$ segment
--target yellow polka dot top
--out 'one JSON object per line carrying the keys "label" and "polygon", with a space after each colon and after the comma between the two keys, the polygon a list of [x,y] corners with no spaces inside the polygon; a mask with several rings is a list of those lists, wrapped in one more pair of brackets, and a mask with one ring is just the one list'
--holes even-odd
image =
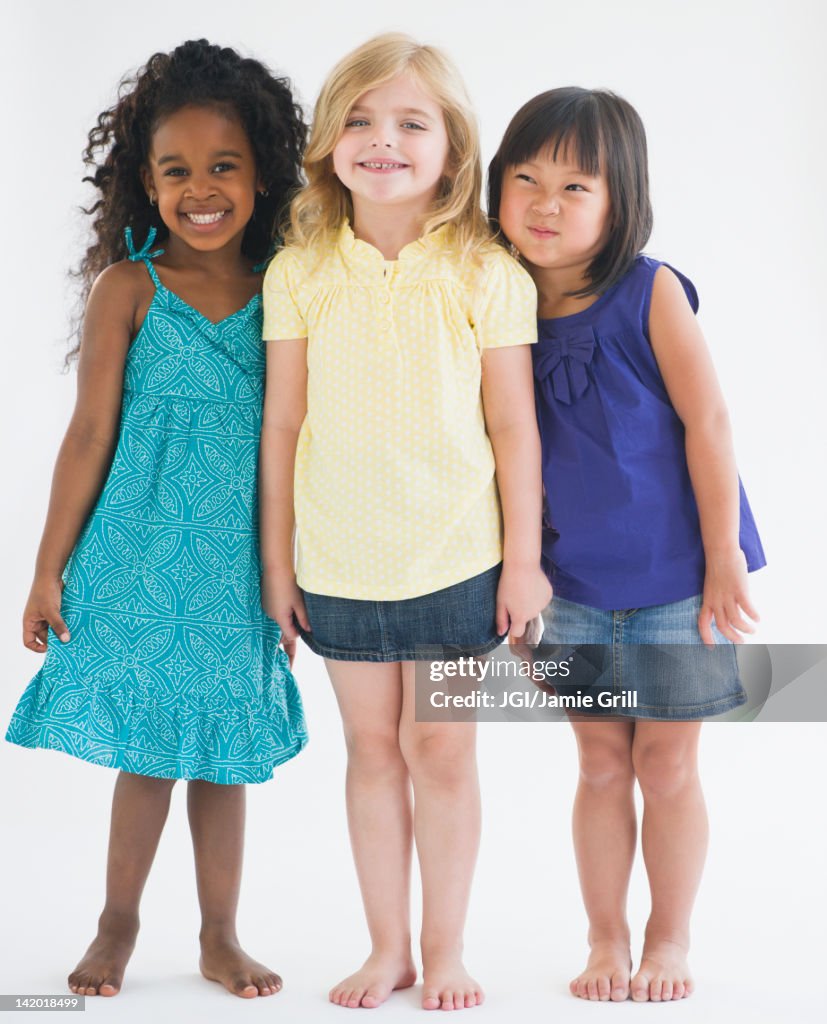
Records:
{"label": "yellow polka dot top", "polygon": [[295,511],[298,543],[297,582],[310,593],[368,600],[397,600],[421,596],[461,582],[494,566],[502,559],[502,524],[492,448],[485,427],[481,394],[481,354],[484,349],[536,342],[536,292],[530,276],[504,249],[494,248],[478,263],[460,258],[452,244],[453,229],[447,225],[404,247],[395,261],[387,261],[375,247],[355,237],[347,222],[329,242],[308,248],[285,248],[273,260],[264,279],[264,340],[307,338],[307,414],[299,435],[295,468]]}

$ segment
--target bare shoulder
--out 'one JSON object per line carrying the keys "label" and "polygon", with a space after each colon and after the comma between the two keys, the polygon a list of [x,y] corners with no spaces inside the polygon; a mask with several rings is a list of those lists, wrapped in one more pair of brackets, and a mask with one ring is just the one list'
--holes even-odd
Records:
{"label": "bare shoulder", "polygon": [[108,327],[115,326],[125,331],[130,337],[134,336],[140,311],[145,312],[154,294],[154,286],[143,264],[122,260],[104,269],[96,279],[90,291],[84,317],[85,329],[94,328],[103,323]]}
{"label": "bare shoulder", "polygon": [[656,306],[667,308],[685,308],[691,313],[692,311],[684,287],[676,273],[667,265],[663,264],[657,268],[654,277],[652,295],[652,309],[654,313]]}
{"label": "bare shoulder", "polygon": [[136,302],[146,293],[155,290],[143,264],[126,260],[122,260],[107,267],[96,278],[90,292],[90,302],[93,298],[99,302],[114,303]]}

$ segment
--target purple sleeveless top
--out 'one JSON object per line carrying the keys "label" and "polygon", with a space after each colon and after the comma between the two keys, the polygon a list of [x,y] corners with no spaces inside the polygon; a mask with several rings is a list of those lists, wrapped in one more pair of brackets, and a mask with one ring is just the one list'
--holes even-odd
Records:
{"label": "purple sleeveless top", "polygon": [[[537,413],[542,443],[543,479],[547,498],[543,529],[543,563],[558,597],[606,610],[633,608],[669,603],[702,593],[705,565],[698,513],[687,467],[683,424],[672,406],[649,341],[648,324],[653,281],[660,262],[639,254],[628,273],[587,309],[573,315],[538,321],[539,342],[533,348]],[[740,542],[750,572],[765,565],[764,551],[740,480]],[[670,267],[680,280],[695,313],[699,307],[696,289],[686,277]]]}

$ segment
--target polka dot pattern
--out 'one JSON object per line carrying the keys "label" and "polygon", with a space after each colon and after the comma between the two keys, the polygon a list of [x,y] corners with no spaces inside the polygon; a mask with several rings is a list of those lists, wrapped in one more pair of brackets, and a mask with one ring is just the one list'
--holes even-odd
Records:
{"label": "polka dot pattern", "polygon": [[483,349],[536,342],[536,293],[531,278],[506,251],[494,247],[478,262],[460,259],[452,242],[453,230],[447,225],[402,249],[397,260],[388,262],[376,248],[356,238],[347,222],[329,243],[306,249],[286,248],[272,261],[264,281],[264,339],[307,338],[308,381],[307,414],[298,440],[295,480],[299,586],[310,592],[363,600],[400,600],[430,593],[469,578],[495,565],[502,558],[502,527],[492,448],[486,432],[481,395],[481,354]]}

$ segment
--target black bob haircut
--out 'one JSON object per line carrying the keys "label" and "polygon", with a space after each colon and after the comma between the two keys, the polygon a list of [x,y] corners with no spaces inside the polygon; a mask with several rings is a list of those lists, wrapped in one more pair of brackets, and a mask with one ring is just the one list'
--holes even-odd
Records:
{"label": "black bob haircut", "polygon": [[622,278],[648,240],[652,229],[652,212],[649,194],[647,148],[644,127],[638,114],[628,102],[610,91],[565,87],[544,92],[527,102],[513,117],[488,170],[488,214],[492,229],[503,244],[508,244],[498,220],[504,174],[508,169],[546,152],[556,161],[559,150],[588,174],[605,177],[608,187],[611,205],[611,234],[605,247],[592,261],[587,270],[589,284],[569,295],[580,297],[604,293]]}

